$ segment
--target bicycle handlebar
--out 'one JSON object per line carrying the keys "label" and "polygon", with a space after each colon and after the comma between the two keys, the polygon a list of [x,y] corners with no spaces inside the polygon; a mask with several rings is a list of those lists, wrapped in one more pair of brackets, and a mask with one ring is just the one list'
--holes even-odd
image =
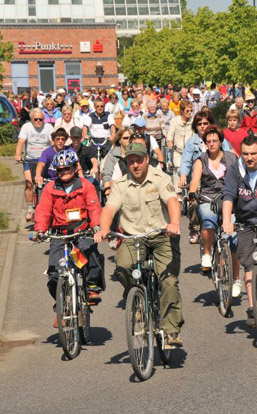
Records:
{"label": "bicycle handlebar", "polygon": [[152,234],[155,233],[159,234],[163,234],[166,233],[166,229],[160,228],[156,228],[149,231],[144,234],[130,235],[125,235],[121,233],[117,232],[112,232],[108,233],[107,238],[116,237],[118,237],[124,239],[131,239],[135,240],[141,238],[146,238]]}
{"label": "bicycle handlebar", "polygon": [[[108,140],[107,138],[105,139],[104,140],[102,143],[96,142],[95,143],[94,138],[91,138],[90,142],[91,140],[93,144],[98,147],[103,147],[106,143]],[[103,139],[101,138],[100,138],[98,139]]]}

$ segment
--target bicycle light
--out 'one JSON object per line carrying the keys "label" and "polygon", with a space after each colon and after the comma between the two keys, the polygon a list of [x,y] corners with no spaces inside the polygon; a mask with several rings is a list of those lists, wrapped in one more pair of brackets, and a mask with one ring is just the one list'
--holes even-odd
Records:
{"label": "bicycle light", "polygon": [[132,277],[136,280],[138,280],[141,276],[141,271],[138,269],[136,269],[132,271]]}
{"label": "bicycle light", "polygon": [[253,256],[254,261],[257,261],[257,251],[254,252],[252,258]]}

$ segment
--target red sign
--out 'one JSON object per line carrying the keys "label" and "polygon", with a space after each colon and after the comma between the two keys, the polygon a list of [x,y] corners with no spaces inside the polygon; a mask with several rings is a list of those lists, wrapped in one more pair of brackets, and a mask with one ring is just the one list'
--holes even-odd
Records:
{"label": "red sign", "polygon": [[75,88],[79,90],[80,92],[80,80],[79,78],[77,79],[68,79],[68,93],[71,94],[73,93]]}
{"label": "red sign", "polygon": [[93,43],[93,52],[97,53],[102,52],[103,52],[103,44],[99,42],[101,41],[97,39],[95,43],[94,45]]}
{"label": "red sign", "polygon": [[33,44],[26,44],[26,43],[22,41],[20,42],[19,43],[19,54],[71,54],[72,52],[72,45],[62,44],[57,43],[57,45],[53,42],[49,44],[41,44],[40,42],[36,42]]}

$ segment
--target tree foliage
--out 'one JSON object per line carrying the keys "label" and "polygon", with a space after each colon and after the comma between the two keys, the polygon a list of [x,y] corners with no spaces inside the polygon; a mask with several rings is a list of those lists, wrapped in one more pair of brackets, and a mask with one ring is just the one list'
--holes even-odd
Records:
{"label": "tree foliage", "polygon": [[2,84],[4,68],[2,64],[3,61],[5,61],[9,62],[11,59],[13,55],[13,44],[10,42],[3,42],[2,40],[3,38],[0,33],[0,84]]}
{"label": "tree foliage", "polygon": [[165,28],[157,32],[151,23],[136,37],[133,46],[127,49],[124,57],[121,61],[123,73],[133,82],[151,84],[166,84],[170,82],[181,84],[198,83],[207,80],[214,80],[218,82],[239,82],[253,84],[257,78],[257,10],[248,4],[247,0],[234,0],[227,12],[214,13],[207,7],[199,8],[195,15],[190,11],[185,11],[181,29],[175,23],[171,29]]}

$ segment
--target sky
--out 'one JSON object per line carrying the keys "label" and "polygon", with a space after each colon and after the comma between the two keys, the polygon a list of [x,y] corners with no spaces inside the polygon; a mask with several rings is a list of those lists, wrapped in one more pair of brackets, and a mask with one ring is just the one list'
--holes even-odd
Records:
{"label": "sky", "polygon": [[[226,11],[228,6],[232,3],[232,0],[187,0],[187,8],[191,9],[194,12],[196,12],[198,8],[198,7],[202,7],[207,6],[212,10],[215,12],[222,11]],[[251,0],[249,2],[252,6],[253,2],[252,0]]]}

